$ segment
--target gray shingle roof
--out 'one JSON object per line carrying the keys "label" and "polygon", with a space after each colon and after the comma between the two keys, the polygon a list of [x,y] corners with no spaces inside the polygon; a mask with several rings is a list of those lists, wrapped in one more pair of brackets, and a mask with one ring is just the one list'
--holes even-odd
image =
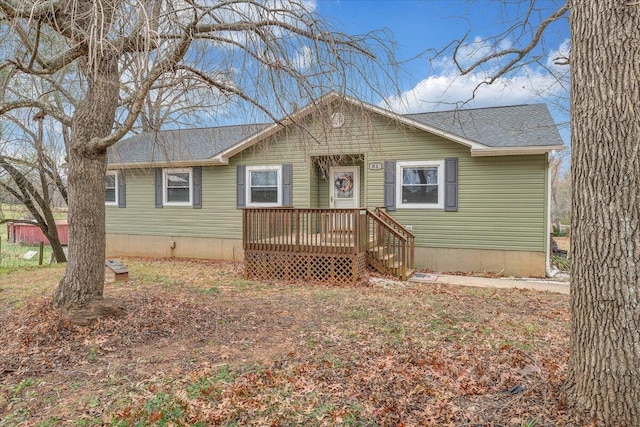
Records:
{"label": "gray shingle roof", "polygon": [[196,161],[209,159],[228,148],[233,146],[271,125],[269,124],[253,124],[218,127],[160,131],[156,132],[145,132],[120,141],[108,151],[108,163],[121,163],[125,164],[138,163],[163,163]]}
{"label": "gray shingle roof", "polygon": [[426,113],[410,114],[403,116],[424,124],[482,144],[491,147],[499,148],[564,145],[556,126],[545,104],[532,104],[530,105],[521,105]]}
{"label": "gray shingle roof", "polygon": [[[402,116],[414,121],[493,148],[505,148],[543,146],[561,146],[563,143],[556,126],[545,104],[533,104],[426,113],[410,114]],[[162,163],[200,161],[212,159],[221,152],[242,142],[251,136],[271,126],[271,124],[252,124],[207,128],[172,130],[142,133],[121,141],[108,150],[109,164]]]}

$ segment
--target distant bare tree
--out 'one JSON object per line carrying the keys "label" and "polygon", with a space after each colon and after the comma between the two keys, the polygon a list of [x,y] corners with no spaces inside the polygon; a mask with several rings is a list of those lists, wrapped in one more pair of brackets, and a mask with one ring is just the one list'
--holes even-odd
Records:
{"label": "distant bare tree", "polygon": [[[182,72],[163,75],[158,78],[146,95],[136,122],[130,132],[153,132],[168,127],[187,127],[196,125],[201,121],[206,123],[211,121],[210,113],[226,108],[229,104],[228,100],[206,82],[194,79],[189,74]],[[128,70],[122,85],[121,92],[120,107],[116,114],[116,121],[118,126],[128,117],[132,99],[139,92],[144,81],[136,78],[146,65],[134,57],[122,67]]]}
{"label": "distant bare tree", "polygon": [[[55,194],[59,194],[66,203],[67,199],[67,193],[64,179],[59,169],[64,153],[57,152],[56,147],[45,142],[44,122],[45,118],[43,114],[37,114],[32,118],[37,130],[33,131],[26,122],[9,115],[5,117],[4,123],[13,125],[15,132],[4,131],[4,147],[0,151],[0,189],[12,196],[14,202],[22,203],[50,243],[53,254],[57,262],[66,262],[66,258],[57,232],[57,228],[53,212]],[[10,219],[13,222],[35,224],[29,219]],[[6,139],[7,134],[14,134],[18,139],[11,138]],[[0,224],[8,220],[0,218]],[[14,148],[10,150],[6,149],[9,145]],[[13,155],[8,154],[7,151],[13,151]]]}
{"label": "distant bare tree", "polygon": [[[106,150],[130,131],[139,120],[151,91],[177,84],[206,88],[219,99],[250,105],[266,118],[279,121],[299,101],[310,102],[329,90],[349,91],[351,81],[365,82],[368,91],[388,90],[389,82],[379,66],[389,54],[386,43],[375,34],[351,36],[337,32],[312,10],[308,2],[293,0],[215,0],[107,0],[101,1],[71,0],[0,0],[1,35],[4,41],[0,68],[11,75],[8,84],[24,87],[42,81],[55,80],[53,94],[69,92],[73,107],[61,108],[48,96],[36,96],[30,91],[6,93],[0,108],[0,114],[23,108],[37,108],[72,129],[68,152],[68,196],[70,232],[69,257],[66,272],[55,293],[54,301],[57,306],[85,305],[103,298],[105,241],[104,230],[104,178],[106,170]],[[79,76],[75,81],[56,82],[57,77],[72,70]]]}
{"label": "distant bare tree", "polygon": [[567,152],[563,152],[555,154],[551,157],[549,162],[551,185],[551,216],[553,224],[559,224],[560,222],[569,223],[571,211],[571,182],[570,171],[567,166]]}

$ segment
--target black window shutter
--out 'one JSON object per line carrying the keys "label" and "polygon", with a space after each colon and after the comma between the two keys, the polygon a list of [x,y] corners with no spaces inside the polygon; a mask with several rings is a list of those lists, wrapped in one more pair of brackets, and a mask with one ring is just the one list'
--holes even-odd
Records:
{"label": "black window shutter", "polygon": [[192,171],[193,177],[193,209],[202,209],[202,169],[201,165],[196,167],[193,167]]}
{"label": "black window shutter", "polygon": [[121,170],[117,172],[117,181],[118,185],[117,192],[118,208],[126,208],[126,190],[125,171]]}
{"label": "black window shutter", "polygon": [[384,161],[384,207],[389,211],[396,211],[396,161]]}
{"label": "black window shutter", "polygon": [[449,212],[458,211],[458,158],[445,158],[445,206],[444,210]]}
{"label": "black window shutter", "polygon": [[155,208],[163,208],[163,172],[162,168],[155,168]]}
{"label": "black window shutter", "polygon": [[236,187],[237,199],[236,207],[239,209],[246,207],[246,166],[238,165],[237,168],[237,183]]}
{"label": "black window shutter", "polygon": [[292,164],[283,164],[282,167],[282,189],[283,193],[282,198],[282,206],[293,206],[292,199]]}

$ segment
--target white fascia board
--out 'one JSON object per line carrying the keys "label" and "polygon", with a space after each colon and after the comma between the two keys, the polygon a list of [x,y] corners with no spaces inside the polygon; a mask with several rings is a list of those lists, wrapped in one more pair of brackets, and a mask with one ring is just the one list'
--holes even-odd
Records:
{"label": "white fascia board", "polygon": [[153,168],[159,167],[166,168],[179,168],[199,166],[208,166],[225,165],[229,162],[224,162],[214,157],[214,158],[199,160],[178,161],[150,162],[126,163],[109,163],[106,170],[136,169]]}
{"label": "white fascia board", "polygon": [[471,157],[496,156],[526,155],[544,154],[553,151],[561,151],[567,148],[564,146],[559,146],[541,146],[519,147],[504,147],[498,148],[492,147],[480,149],[471,148]]}

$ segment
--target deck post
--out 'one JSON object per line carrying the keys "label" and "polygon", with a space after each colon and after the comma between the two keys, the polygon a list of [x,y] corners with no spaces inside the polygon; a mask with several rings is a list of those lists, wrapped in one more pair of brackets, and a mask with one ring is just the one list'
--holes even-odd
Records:
{"label": "deck post", "polygon": [[247,231],[248,223],[248,218],[246,209],[242,209],[242,216],[243,220],[242,233],[243,246],[243,250],[246,250],[248,245],[248,238],[247,240],[248,235]]}
{"label": "deck post", "polygon": [[295,236],[296,234],[295,241],[295,251],[299,253],[300,247],[300,239],[301,235],[300,224],[300,211],[298,208],[296,211],[296,216],[295,223],[294,227],[296,231]]}
{"label": "deck post", "polygon": [[407,245],[406,241],[404,241],[401,246],[401,250],[402,254],[401,259],[402,259],[401,272],[401,277],[403,281],[407,281],[407,264],[408,258],[407,249]]}
{"label": "deck post", "polygon": [[353,245],[351,249],[351,253],[355,255],[361,250],[360,245],[360,237],[361,233],[360,226],[360,209],[354,209],[352,213],[353,217]]}

